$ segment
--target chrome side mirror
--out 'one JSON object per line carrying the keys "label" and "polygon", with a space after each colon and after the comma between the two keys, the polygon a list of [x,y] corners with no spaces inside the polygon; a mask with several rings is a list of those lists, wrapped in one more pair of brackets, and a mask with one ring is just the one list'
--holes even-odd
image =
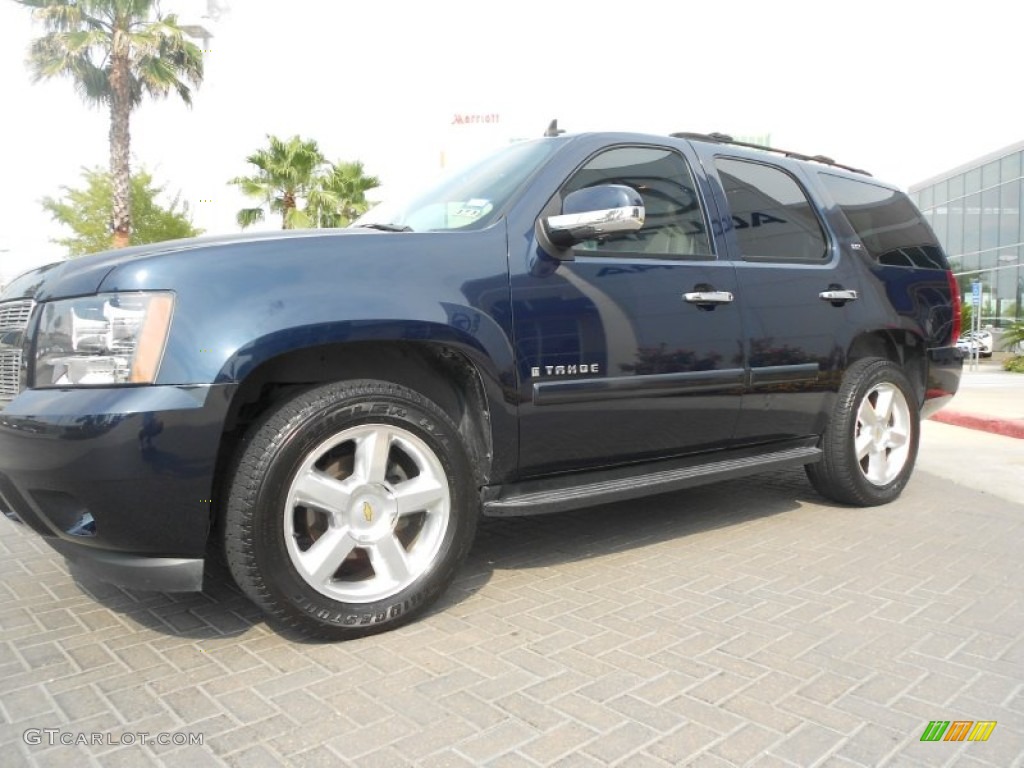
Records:
{"label": "chrome side mirror", "polygon": [[551,243],[558,248],[564,249],[589,239],[615,233],[637,231],[644,225],[645,211],[642,198],[638,192],[625,185],[607,184],[577,190],[567,195],[563,203],[561,214],[550,216],[543,220],[544,231]]}

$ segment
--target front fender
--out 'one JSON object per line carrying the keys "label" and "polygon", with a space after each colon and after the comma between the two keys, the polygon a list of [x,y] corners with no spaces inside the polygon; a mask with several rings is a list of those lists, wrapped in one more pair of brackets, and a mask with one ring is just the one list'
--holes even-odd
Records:
{"label": "front fender", "polygon": [[163,385],[227,383],[240,381],[256,365],[281,353],[319,345],[358,341],[437,341],[471,349],[475,357],[490,360],[497,376],[514,375],[508,279],[507,245],[504,221],[478,232],[399,233],[333,232],[319,236],[226,243],[149,257],[120,266],[103,281],[100,291],[173,290],[176,296],[174,316],[157,383]]}
{"label": "front fender", "polygon": [[465,306],[459,310],[462,317],[471,318],[476,327],[472,333],[451,324],[420,320],[383,320],[349,321],[283,329],[257,338],[239,348],[227,359],[215,378],[218,383],[242,381],[261,365],[282,355],[304,350],[356,343],[389,342],[429,343],[454,347],[483,369],[483,374],[514,387],[514,381],[508,378],[513,368],[513,353],[507,337],[493,319]]}

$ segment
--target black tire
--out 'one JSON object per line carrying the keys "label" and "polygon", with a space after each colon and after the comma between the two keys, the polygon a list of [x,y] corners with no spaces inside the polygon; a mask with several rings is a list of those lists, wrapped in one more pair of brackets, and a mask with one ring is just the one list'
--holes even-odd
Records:
{"label": "black tire", "polygon": [[467,454],[453,421],[439,406],[410,389],[381,381],[360,380],[334,383],[301,392],[270,411],[243,439],[230,483],[224,522],[225,547],[229,569],[241,589],[272,618],[309,636],[346,640],[400,626],[426,610],[448,587],[473,542],[480,504]]}
{"label": "black tire", "polygon": [[[912,473],[917,454],[920,434],[919,408],[913,389],[901,368],[889,360],[880,358],[866,358],[855,361],[847,370],[835,402],[834,409],[821,441],[823,456],[820,462],[806,466],[807,474],[814,488],[828,498],[841,503],[859,506],[875,506],[893,501],[901,494]],[[874,409],[880,398],[892,396],[891,412],[881,414]]]}

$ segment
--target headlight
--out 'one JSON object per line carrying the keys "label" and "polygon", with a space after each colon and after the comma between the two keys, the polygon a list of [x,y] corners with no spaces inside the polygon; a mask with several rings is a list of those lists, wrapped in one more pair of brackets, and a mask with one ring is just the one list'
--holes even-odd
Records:
{"label": "headlight", "polygon": [[38,388],[152,383],[156,378],[170,326],[173,306],[173,293],[108,293],[92,297],[51,302],[44,305],[35,344],[34,386]]}

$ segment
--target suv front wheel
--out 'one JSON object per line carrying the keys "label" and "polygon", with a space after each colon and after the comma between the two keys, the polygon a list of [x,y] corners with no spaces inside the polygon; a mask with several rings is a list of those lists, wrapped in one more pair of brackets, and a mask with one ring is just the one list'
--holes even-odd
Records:
{"label": "suv front wheel", "polygon": [[831,419],[822,438],[823,457],[819,463],[807,465],[807,474],[814,488],[823,495],[838,502],[859,506],[874,506],[890,502],[900,495],[911,475],[917,455],[920,431],[919,411],[912,387],[902,369],[890,360],[879,358],[865,358],[856,361],[848,368],[837,396]]}
{"label": "suv front wheel", "polygon": [[467,553],[475,532],[479,504],[467,455],[455,424],[440,407],[412,390],[386,382],[364,380],[335,383],[302,392],[275,409],[250,431],[237,462],[225,514],[225,542],[229,569],[242,590],[269,614],[309,635],[342,639],[397,627],[423,611],[445,590]]}

